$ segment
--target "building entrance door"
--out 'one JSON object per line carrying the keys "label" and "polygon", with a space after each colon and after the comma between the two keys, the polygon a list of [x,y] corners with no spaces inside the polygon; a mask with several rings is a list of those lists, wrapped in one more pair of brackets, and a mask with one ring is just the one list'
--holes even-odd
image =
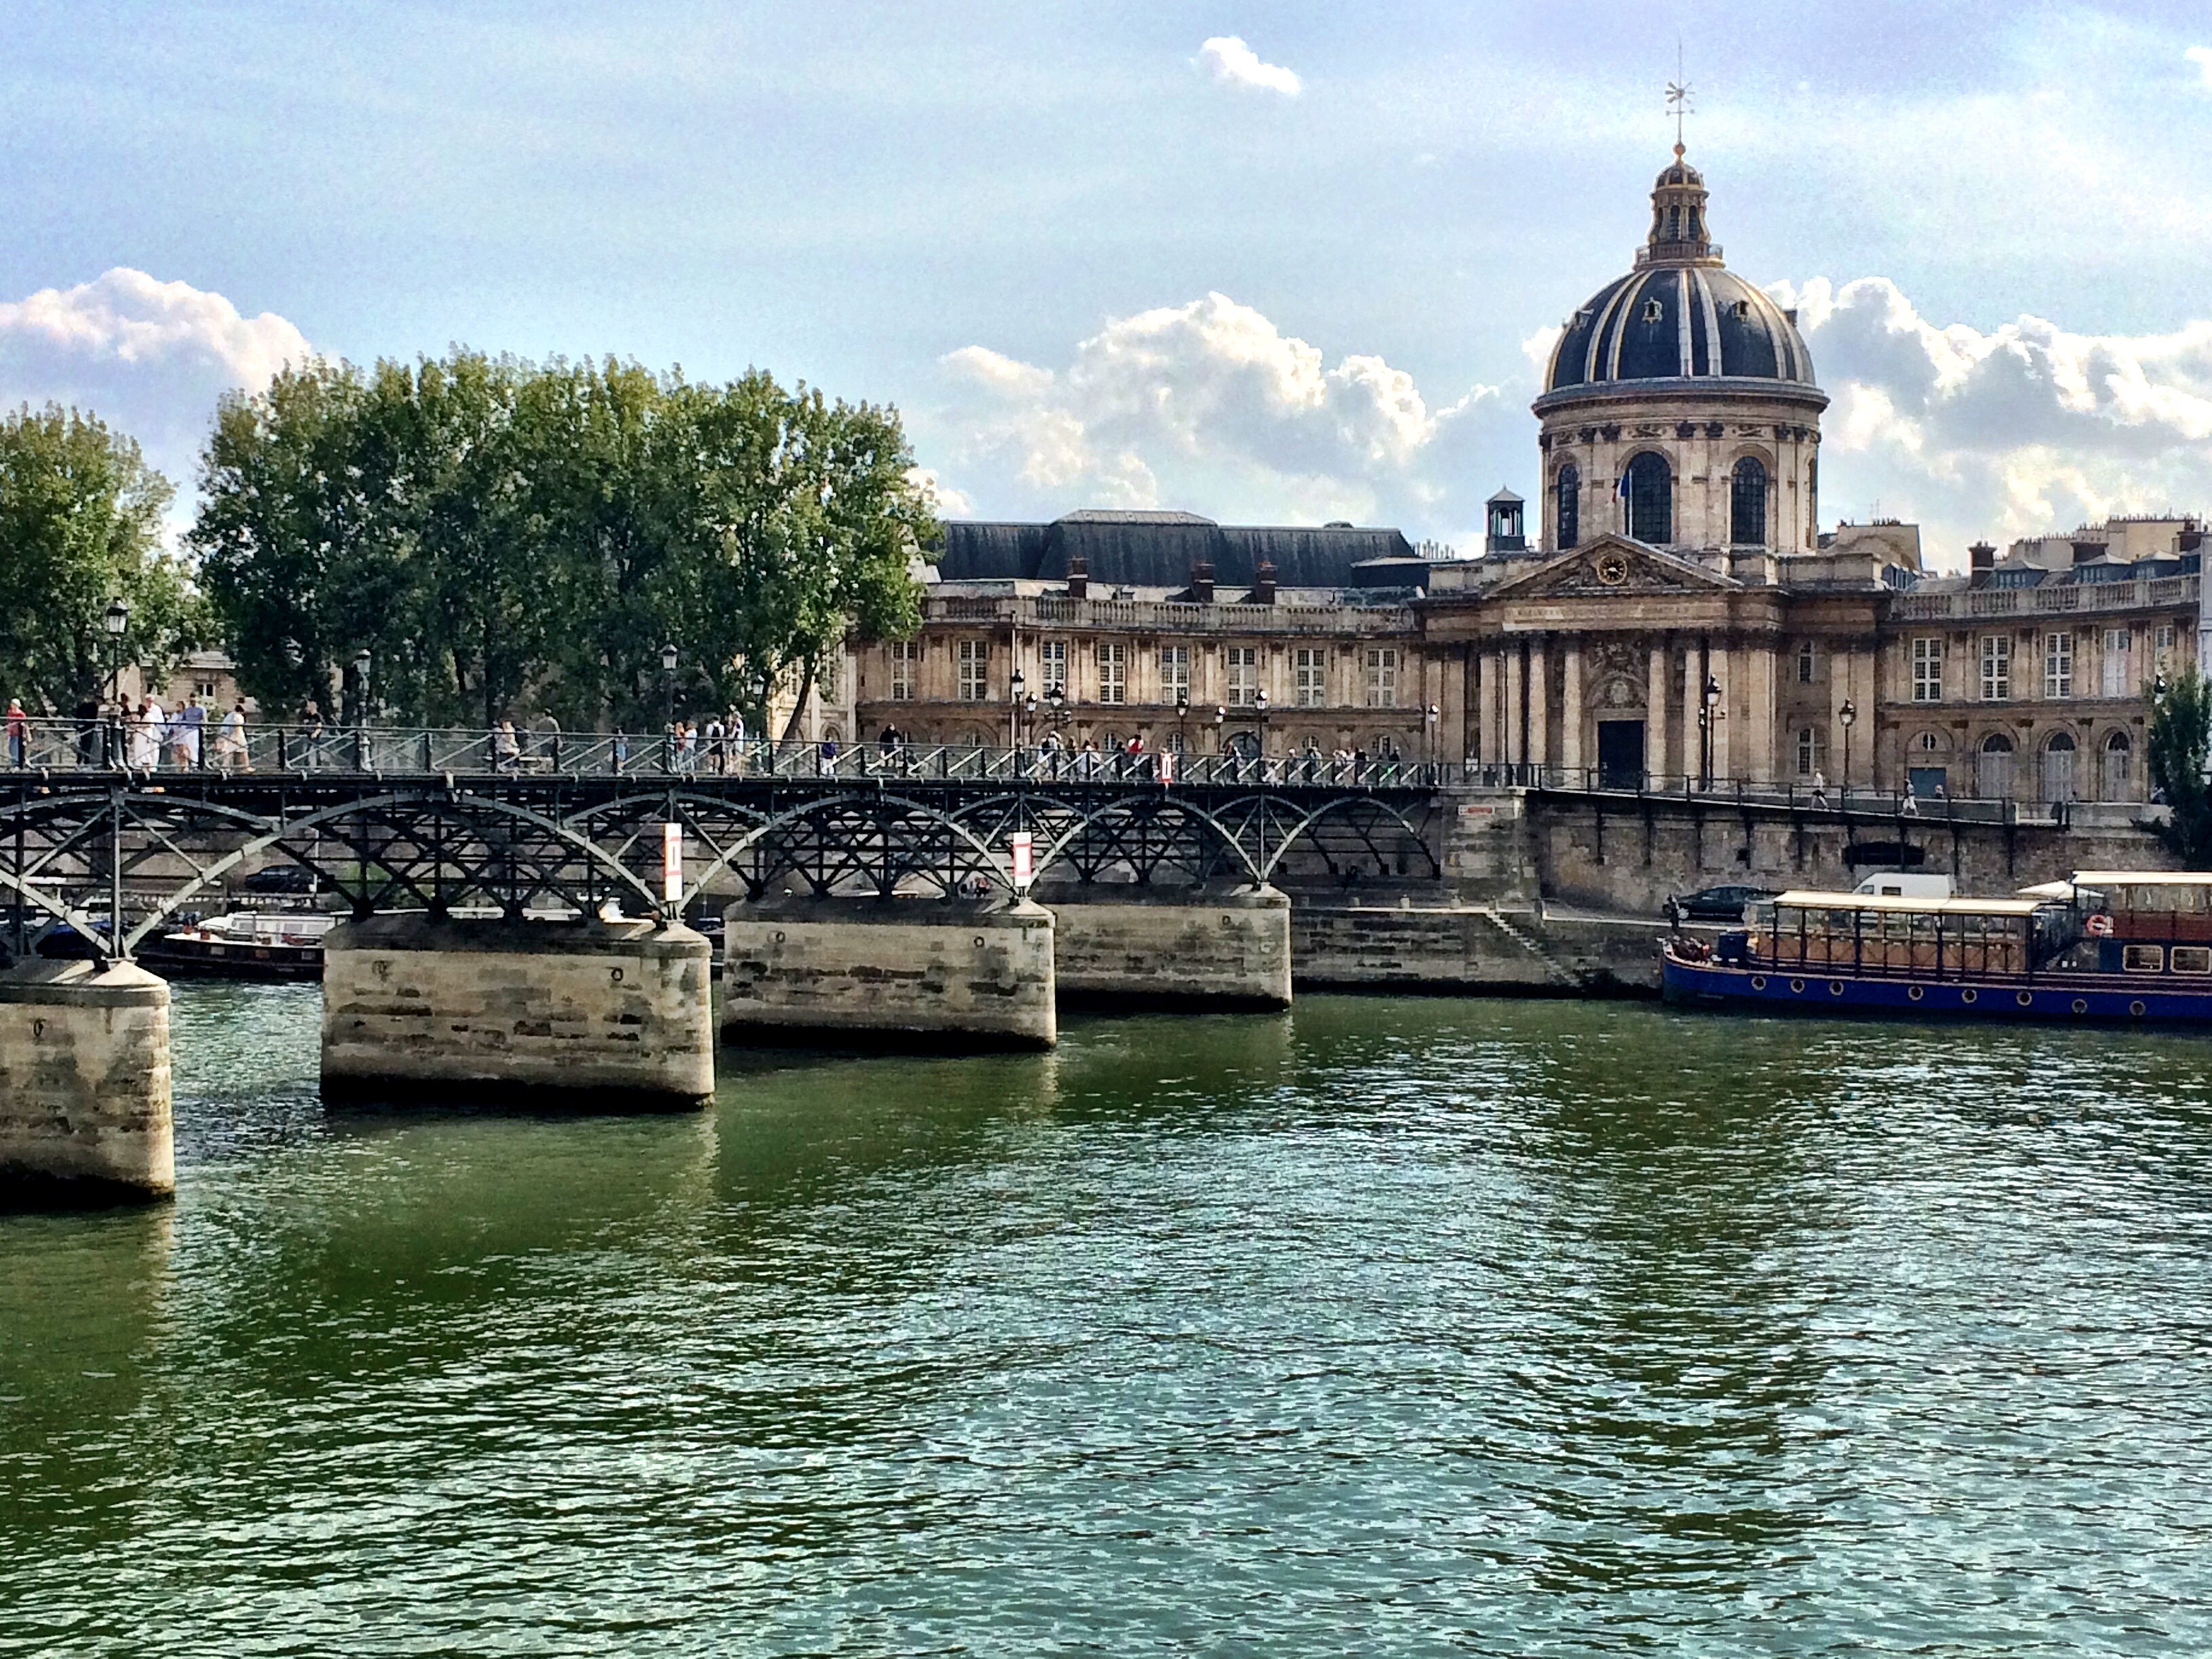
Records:
{"label": "building entrance door", "polygon": [[1598,787],[1608,789],[1638,789],[1644,786],[1645,722],[1639,720],[1603,720],[1597,723]]}

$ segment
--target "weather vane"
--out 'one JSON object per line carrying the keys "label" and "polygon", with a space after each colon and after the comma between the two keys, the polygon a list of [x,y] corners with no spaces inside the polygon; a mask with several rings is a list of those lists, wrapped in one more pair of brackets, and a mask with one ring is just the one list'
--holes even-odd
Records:
{"label": "weather vane", "polygon": [[1678,39],[1678,77],[1666,86],[1666,102],[1668,112],[1675,118],[1677,125],[1677,139],[1675,153],[1678,159],[1685,154],[1684,137],[1684,118],[1687,113],[1693,112],[1692,89],[1684,73],[1681,46]]}

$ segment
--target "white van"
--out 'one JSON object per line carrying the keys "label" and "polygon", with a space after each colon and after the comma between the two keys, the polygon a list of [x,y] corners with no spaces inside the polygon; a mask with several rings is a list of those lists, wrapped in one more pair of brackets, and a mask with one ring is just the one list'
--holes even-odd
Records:
{"label": "white van", "polygon": [[1948,900],[1954,896],[1952,880],[1945,874],[1887,871],[1865,875],[1852,890],[1854,893],[1929,900]]}

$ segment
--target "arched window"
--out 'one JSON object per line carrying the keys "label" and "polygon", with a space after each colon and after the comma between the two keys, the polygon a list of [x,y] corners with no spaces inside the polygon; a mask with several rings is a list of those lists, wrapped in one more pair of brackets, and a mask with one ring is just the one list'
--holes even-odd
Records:
{"label": "arched window", "polygon": [[1765,545],[1767,542],[1767,507],[1768,472],[1759,459],[1747,456],[1737,461],[1732,473],[1731,544],[1737,545]]}
{"label": "arched window", "polygon": [[1579,543],[1579,475],[1577,467],[1571,462],[1561,467],[1557,476],[1555,518],[1558,549],[1562,551],[1574,549]]}
{"label": "arched window", "polygon": [[1631,460],[1623,480],[1628,507],[1628,535],[1651,544],[1665,544],[1673,542],[1671,471],[1665,459],[1658,453],[1645,451]]}
{"label": "arched window", "polygon": [[2131,744],[2126,733],[2114,731],[2106,739],[2102,754],[2101,799],[2107,800],[2124,800],[2131,799]]}
{"label": "arched window", "polygon": [[2011,795],[2014,744],[2009,738],[1999,732],[1986,737],[1976,754],[1976,793],[1983,799],[2004,799]]}
{"label": "arched window", "polygon": [[2062,732],[2053,735],[2045,747],[2042,758],[2042,797],[2045,801],[2053,803],[2075,799],[2077,794],[2075,784],[2075,742],[2070,735]]}
{"label": "arched window", "polygon": [[1814,727],[1806,726],[1799,729],[1796,735],[1796,768],[1798,777],[1809,779],[1817,769],[1819,757],[1818,732]]}

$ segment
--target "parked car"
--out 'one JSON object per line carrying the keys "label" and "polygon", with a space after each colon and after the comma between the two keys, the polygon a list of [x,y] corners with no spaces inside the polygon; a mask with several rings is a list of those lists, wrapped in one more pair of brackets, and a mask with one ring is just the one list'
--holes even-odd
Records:
{"label": "parked car", "polygon": [[1668,899],[1664,910],[1671,921],[1692,920],[1741,922],[1746,908],[1752,903],[1772,899],[1778,896],[1776,890],[1754,884],[1723,884]]}

